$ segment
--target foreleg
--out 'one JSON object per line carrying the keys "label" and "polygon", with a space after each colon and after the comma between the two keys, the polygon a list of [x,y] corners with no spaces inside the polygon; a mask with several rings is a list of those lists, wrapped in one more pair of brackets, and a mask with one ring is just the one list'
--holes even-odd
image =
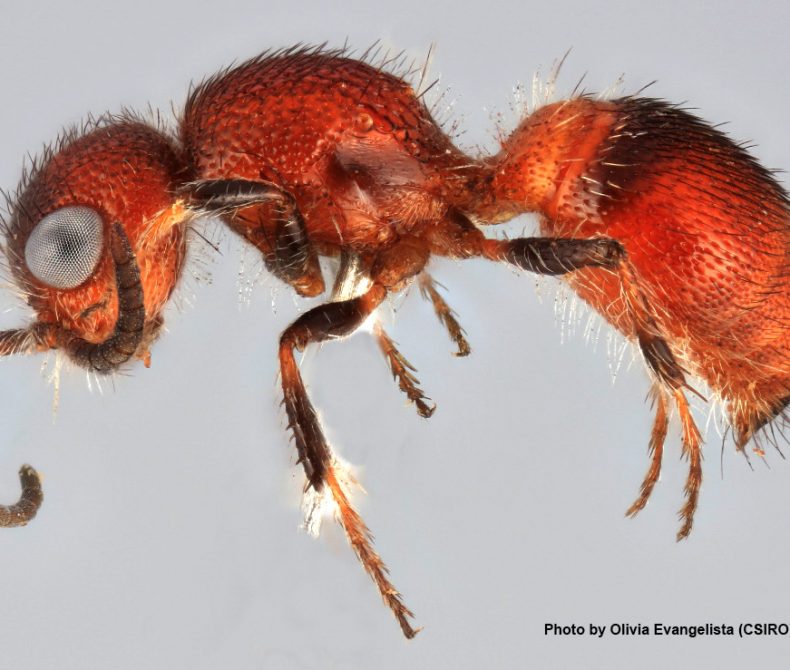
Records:
{"label": "foreleg", "polygon": [[285,407],[299,457],[308,478],[308,485],[320,492],[327,486],[337,507],[339,519],[354,550],[363,566],[376,584],[382,597],[397,619],[405,636],[410,639],[418,632],[410,624],[411,613],[388,578],[386,566],[373,548],[371,533],[348,499],[331,449],[325,437],[318,417],[309,399],[294,356],[294,350],[302,350],[309,344],[346,336],[358,328],[382,302],[390,289],[396,288],[423,269],[428,256],[427,251],[420,243],[406,241],[380,254],[373,263],[371,273],[372,283],[365,293],[352,299],[322,305],[304,314],[285,330],[281,337],[279,352]]}
{"label": "foreleg", "polygon": [[195,182],[187,186],[191,206],[201,211],[220,215],[229,227],[261,251],[266,269],[305,297],[314,297],[323,292],[325,287],[316,252],[308,237],[304,220],[292,196],[272,183],[231,179]]}

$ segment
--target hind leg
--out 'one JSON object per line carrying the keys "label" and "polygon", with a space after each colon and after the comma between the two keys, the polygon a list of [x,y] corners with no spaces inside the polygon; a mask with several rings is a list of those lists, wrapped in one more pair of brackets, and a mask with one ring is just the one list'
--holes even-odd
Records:
{"label": "hind leg", "polygon": [[581,239],[569,238],[528,237],[509,240],[489,239],[461,212],[452,209],[441,222],[427,229],[424,234],[433,254],[462,259],[480,257],[497,262],[506,262],[533,273],[544,275],[561,275],[587,267],[598,267],[616,269],[619,265],[624,253],[622,246],[617,241],[610,238]]}
{"label": "hind leg", "polygon": [[504,261],[538,274],[559,275],[586,268],[605,268],[618,275],[632,323],[633,331],[644,357],[656,380],[657,390],[656,416],[650,442],[652,460],[639,497],[627,512],[631,516],[644,507],[658,477],[666,432],[666,396],[672,396],[682,424],[683,456],[689,460],[689,471],[685,487],[686,501],[680,512],[682,523],[677,539],[687,537],[692,527],[701,481],[701,437],[692,416],[683,389],[695,391],[687,384],[684,371],[675,358],[652,315],[653,311],[623,248],[616,240],[605,238],[584,239],[562,238],[520,238],[512,240],[492,240],[485,237],[479,229],[460,212],[450,211],[442,223],[428,232],[433,253],[459,258],[482,257],[497,261]]}
{"label": "hind leg", "polygon": [[626,512],[626,516],[633,517],[645,507],[660,475],[664,443],[666,438],[668,426],[667,399],[667,394],[663,385],[656,383],[652,391],[656,412],[647,454],[651,455],[651,463],[640,488],[640,493],[638,497]]}
{"label": "hind leg", "polygon": [[681,423],[682,431],[682,454],[689,464],[689,470],[684,489],[687,500],[678,513],[682,523],[676,537],[678,541],[686,538],[690,534],[697,505],[702,478],[702,439],[699,431],[692,417],[688,403],[682,389],[676,389],[674,393],[675,402]]}
{"label": "hind leg", "polygon": [[681,423],[682,457],[690,463],[684,490],[686,500],[679,512],[681,527],[676,535],[677,540],[685,539],[691,532],[698,501],[702,478],[702,438],[693,418],[682,386],[673,387],[666,381],[658,377],[654,385],[653,394],[655,398],[656,412],[649,445],[651,463],[641,486],[639,496],[626,512],[626,516],[634,516],[644,508],[660,475],[664,443],[667,435],[668,421],[667,405],[669,397],[673,399]]}
{"label": "hind leg", "polygon": [[643,355],[656,380],[657,407],[650,445],[653,459],[645,479],[640,496],[626,514],[632,515],[642,509],[652,491],[653,485],[660,472],[660,460],[667,429],[666,396],[672,396],[681,424],[682,457],[688,461],[689,469],[684,489],[686,500],[679,512],[681,527],[676,535],[677,540],[685,539],[690,534],[698,502],[702,478],[702,438],[691,413],[684,389],[701,395],[687,384],[683,368],[678,363],[667,342],[661,335],[648,300],[635,278],[635,272],[626,258],[618,269],[627,307],[631,315],[638,342]]}

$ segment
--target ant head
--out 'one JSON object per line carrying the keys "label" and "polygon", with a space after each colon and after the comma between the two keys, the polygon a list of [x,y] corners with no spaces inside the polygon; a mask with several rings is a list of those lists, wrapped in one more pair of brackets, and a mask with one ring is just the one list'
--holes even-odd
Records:
{"label": "ant head", "polygon": [[132,118],[104,118],[81,131],[68,133],[27,170],[15,197],[8,205],[9,216],[5,222],[5,250],[12,277],[39,318],[29,329],[0,332],[0,355],[56,348],[63,349],[77,364],[100,373],[110,372],[136,354],[143,358],[161,326],[161,312],[177,281],[185,253],[185,227],[191,214],[175,194],[184,175],[178,151],[166,134]]}

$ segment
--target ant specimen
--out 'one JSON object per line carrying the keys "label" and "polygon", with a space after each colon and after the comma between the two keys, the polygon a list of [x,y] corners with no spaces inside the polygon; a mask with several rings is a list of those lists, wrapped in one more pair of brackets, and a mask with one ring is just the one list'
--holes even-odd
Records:
{"label": "ant specimen", "polygon": [[[494,155],[476,159],[459,150],[431,116],[420,95],[401,78],[341,50],[294,48],[265,54],[212,76],[191,91],[175,136],[130,116],[106,117],[79,132],[68,133],[24,175],[6,223],[6,253],[12,274],[39,319],[28,328],[0,333],[0,355],[61,349],[77,364],[97,374],[109,374],[136,357],[145,361],[163,323],[161,314],[179,278],[185,257],[185,232],[197,216],[214,215],[261,252],[266,268],[302,296],[315,297],[326,290],[319,257],[342,259],[332,300],[301,315],[281,334],[279,356],[285,411],[310,492],[331,498],[351,546],[409,639],[416,634],[407,609],[372,544],[370,532],[350,503],[344,478],[304,386],[293,352],[312,344],[349,335],[390,295],[416,279],[463,356],[470,352],[462,329],[425,270],[432,255],[460,259],[481,257],[540,274],[560,275],[611,324],[640,347],[652,376],[656,413],[650,441],[652,461],[630,515],[643,508],[658,477],[672,401],[681,420],[683,452],[690,462],[678,540],[691,531],[701,479],[701,438],[686,401],[687,374],[702,378],[724,404],[740,451],[790,400],[788,275],[790,236],[787,196],[768,171],[719,131],[683,110],[660,100],[632,97],[602,101],[583,95],[542,107],[525,118]],[[401,389],[426,418],[433,412],[407,361],[379,324],[374,333]],[[42,497],[36,472],[27,466],[21,471],[23,494],[18,505],[0,509],[0,526],[22,525],[35,515]],[[487,239],[479,226],[500,223],[524,212],[538,212],[543,236],[505,240]]]}

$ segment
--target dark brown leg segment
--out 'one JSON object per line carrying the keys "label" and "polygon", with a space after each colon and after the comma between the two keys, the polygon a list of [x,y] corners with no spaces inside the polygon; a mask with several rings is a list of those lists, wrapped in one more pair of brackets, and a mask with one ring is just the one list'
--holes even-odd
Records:
{"label": "dark brown leg segment", "polygon": [[433,253],[456,258],[482,257],[495,261],[504,261],[534,273],[545,275],[559,275],[587,267],[617,268],[625,255],[621,243],[609,238],[582,239],[537,237],[519,238],[512,240],[487,239],[480,230],[460,212],[450,211],[442,223],[427,231],[425,235]]}
{"label": "dark brown leg segment", "polygon": [[307,236],[305,223],[292,197],[273,183],[242,180],[209,180],[192,184],[187,187],[191,206],[202,211],[215,213],[222,216],[229,227],[260,250],[267,270],[279,279],[295,289],[303,297],[314,297],[323,292],[325,287],[317,255]]}
{"label": "dark brown leg segment", "polygon": [[287,196],[283,190],[275,184],[270,182],[235,179],[214,179],[210,180],[202,180],[190,183],[183,187],[182,192],[189,198],[191,207],[204,211],[218,213],[225,213],[235,211],[252,205],[281,200]]}
{"label": "dark brown leg segment", "polygon": [[615,268],[619,265],[624,253],[621,245],[613,239],[573,239],[536,237],[538,238],[521,238],[509,241],[498,241],[495,260],[504,260],[530,272],[546,275],[560,275],[583,268],[590,267]]}
{"label": "dark brown leg segment", "polygon": [[304,220],[292,202],[275,205],[275,217],[274,252],[272,256],[264,258],[267,268],[274,274],[293,287],[301,296],[312,297],[323,292],[325,287],[316,252],[308,239]]}

